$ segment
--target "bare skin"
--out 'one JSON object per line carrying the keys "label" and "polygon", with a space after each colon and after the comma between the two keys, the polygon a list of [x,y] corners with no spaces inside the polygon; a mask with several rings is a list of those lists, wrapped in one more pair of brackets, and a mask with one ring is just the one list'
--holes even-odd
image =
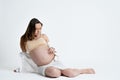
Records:
{"label": "bare skin", "polygon": [[[47,45],[41,45],[38,47],[34,49],[30,52],[30,55],[34,62],[39,66],[45,65],[51,62],[53,59],[55,55],[54,52],[55,51],[51,46],[50,48],[48,44]],[[36,27],[35,34],[35,38],[33,39],[39,39],[40,37],[44,39],[46,39],[44,40],[48,43],[48,41],[49,41],[47,36],[45,34],[41,34],[41,30],[42,28],[41,24],[36,24],[35,27]]]}
{"label": "bare skin", "polygon": [[53,59],[55,55],[53,53],[49,53],[48,48],[49,50],[48,46],[44,45],[43,45],[41,46],[40,46],[36,48],[30,52],[30,55],[34,62],[39,66],[45,65],[51,62]]}
{"label": "bare skin", "polygon": [[[39,66],[45,65],[48,64],[54,59],[55,55],[54,52],[55,54],[55,49],[51,47],[48,46],[50,45],[40,45],[40,46],[34,49],[30,52],[30,55],[34,62]],[[52,66],[48,67],[45,71],[45,75],[49,77],[58,77],[62,75],[65,76],[69,77],[73,77],[77,76],[81,74],[94,74],[95,72],[92,68],[82,69],[73,69],[69,68],[62,70],[59,69],[55,67]],[[41,24],[40,25],[39,23],[35,25],[36,30],[35,31],[35,38],[33,39],[37,39],[41,37],[45,39],[48,44],[49,39],[48,38],[45,34],[41,34],[42,27]]]}

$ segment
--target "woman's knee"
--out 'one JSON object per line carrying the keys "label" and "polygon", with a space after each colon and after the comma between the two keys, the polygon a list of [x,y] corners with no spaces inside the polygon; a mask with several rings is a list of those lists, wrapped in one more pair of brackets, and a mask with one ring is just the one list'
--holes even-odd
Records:
{"label": "woman's knee", "polygon": [[45,71],[45,75],[49,77],[59,77],[61,75],[61,71],[58,69],[54,67],[48,67]]}

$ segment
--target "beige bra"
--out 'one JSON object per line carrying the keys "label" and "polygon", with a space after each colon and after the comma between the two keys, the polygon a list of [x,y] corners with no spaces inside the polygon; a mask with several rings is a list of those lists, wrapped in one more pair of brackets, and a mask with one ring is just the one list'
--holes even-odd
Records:
{"label": "beige bra", "polygon": [[26,44],[26,50],[29,52],[34,49],[41,45],[47,45],[47,43],[44,38],[40,38],[35,40],[29,41],[27,41]]}

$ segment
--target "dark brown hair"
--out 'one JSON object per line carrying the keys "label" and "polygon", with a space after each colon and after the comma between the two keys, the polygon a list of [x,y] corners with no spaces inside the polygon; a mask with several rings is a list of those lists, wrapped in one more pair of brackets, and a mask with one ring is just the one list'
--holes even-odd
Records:
{"label": "dark brown hair", "polygon": [[42,27],[43,25],[38,19],[34,18],[32,19],[31,19],[29,23],[25,33],[21,36],[20,42],[20,46],[23,52],[26,52],[26,47],[25,46],[27,41],[29,40],[33,40],[35,36],[34,37],[35,29],[35,24],[40,23]]}

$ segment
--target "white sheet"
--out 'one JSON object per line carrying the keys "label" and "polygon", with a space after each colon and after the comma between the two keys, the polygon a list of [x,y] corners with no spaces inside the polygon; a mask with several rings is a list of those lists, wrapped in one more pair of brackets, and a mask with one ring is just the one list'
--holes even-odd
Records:
{"label": "white sheet", "polygon": [[[58,78],[48,78],[35,73],[17,73],[13,72],[13,69],[9,68],[11,69],[7,68],[0,68],[0,80],[119,80],[120,78],[119,76],[120,72],[119,66],[118,63],[117,65],[115,61],[114,63],[111,61],[112,62],[108,61],[110,62],[106,61],[105,63],[105,60],[102,64],[98,63],[100,61],[95,61],[93,69],[95,70],[96,74],[83,74],[78,76],[74,78],[70,78],[61,76]],[[90,64],[86,65],[86,66],[90,66],[88,65]]]}
{"label": "white sheet", "polygon": [[0,69],[0,80],[102,80],[98,77],[96,77],[96,74],[90,74],[80,75],[74,78],[69,78],[61,76],[58,78],[50,78],[44,77],[38,74],[32,73],[16,73],[11,70],[4,69]]}

